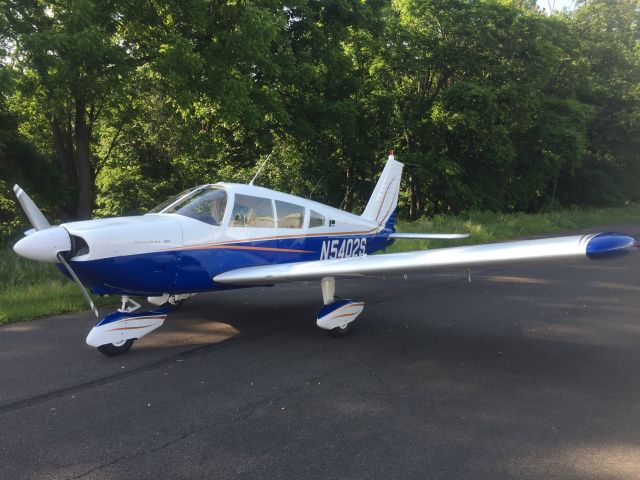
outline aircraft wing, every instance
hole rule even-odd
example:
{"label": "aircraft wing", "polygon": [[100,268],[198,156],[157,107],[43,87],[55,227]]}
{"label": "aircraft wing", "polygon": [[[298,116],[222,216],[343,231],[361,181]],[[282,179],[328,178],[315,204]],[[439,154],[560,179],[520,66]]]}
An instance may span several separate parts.
{"label": "aircraft wing", "polygon": [[614,233],[599,233],[601,234],[581,235],[446,248],[421,251],[373,255],[339,259],[322,260],[250,267],[233,270],[215,276],[213,280],[218,283],[238,285],[260,285],[294,281],[320,279],[324,277],[343,277],[376,276],[451,268],[463,269],[472,267],[547,261],[566,262],[584,259],[597,259],[619,255],[637,249],[638,241],[630,235]]}

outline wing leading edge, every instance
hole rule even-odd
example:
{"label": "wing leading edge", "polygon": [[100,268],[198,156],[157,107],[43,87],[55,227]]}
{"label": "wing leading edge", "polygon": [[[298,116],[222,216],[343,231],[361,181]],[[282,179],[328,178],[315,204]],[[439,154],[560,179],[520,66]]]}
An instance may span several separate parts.
{"label": "wing leading edge", "polygon": [[462,268],[531,262],[558,261],[568,261],[584,259],[596,259],[624,254],[637,248],[638,241],[632,236],[616,233],[602,233],[591,235],[581,235],[446,248],[430,250],[375,255],[341,259],[323,260],[242,268],[216,275],[213,280],[218,283],[238,285],[256,285],[295,281],[319,279],[325,277],[348,277],[384,275],[452,268]]}

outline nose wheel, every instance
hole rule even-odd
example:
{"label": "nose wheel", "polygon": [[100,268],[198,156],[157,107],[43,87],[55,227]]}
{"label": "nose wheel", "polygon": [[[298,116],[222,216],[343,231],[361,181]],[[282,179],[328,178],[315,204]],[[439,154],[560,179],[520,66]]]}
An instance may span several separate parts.
{"label": "nose wheel", "polygon": [[133,344],[136,339],[127,339],[114,343],[104,344],[97,347],[98,351],[105,355],[110,357],[115,356],[121,355],[129,351]]}

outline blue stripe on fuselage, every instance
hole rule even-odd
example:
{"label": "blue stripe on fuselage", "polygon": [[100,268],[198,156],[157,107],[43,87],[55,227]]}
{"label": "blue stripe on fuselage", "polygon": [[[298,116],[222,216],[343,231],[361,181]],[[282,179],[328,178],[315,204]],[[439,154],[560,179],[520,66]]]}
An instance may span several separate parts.
{"label": "blue stripe on fuselage", "polygon": [[240,268],[254,266],[319,260],[323,249],[323,242],[337,242],[336,249],[340,253],[340,247],[350,239],[359,239],[366,238],[366,253],[370,254],[389,246],[394,241],[386,236],[374,234],[284,238],[266,240],[213,245],[200,248],[192,247],[168,251],[106,258],[98,260],[71,262],[73,269],[84,284],[90,287],[93,292],[99,294],[122,294],[148,296],[154,296],[166,293],[189,293],[212,290],[219,290],[239,287],[216,284],[211,278],[221,273]]}

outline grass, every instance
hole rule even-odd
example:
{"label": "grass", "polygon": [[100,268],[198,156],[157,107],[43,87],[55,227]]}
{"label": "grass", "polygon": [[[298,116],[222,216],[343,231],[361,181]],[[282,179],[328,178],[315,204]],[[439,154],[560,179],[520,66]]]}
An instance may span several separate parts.
{"label": "grass", "polygon": [[[492,242],[568,230],[636,221],[640,221],[640,205],[621,208],[593,209],[572,209],[536,214],[504,214],[489,212],[469,212],[455,216],[439,216],[414,222],[399,222],[397,231],[418,232],[471,233],[470,237],[462,240],[449,241],[398,240],[386,252],[408,251],[439,247]],[[0,325],[23,320],[69,312],[86,310],[87,306],[77,286],[61,274],[53,265],[34,262],[18,257],[11,249],[10,245],[0,246]],[[93,297],[96,305],[114,305],[120,300],[114,297]]]}
{"label": "grass", "polygon": [[[56,314],[86,310],[87,305],[77,286],[65,277],[54,265],[30,261],[17,256],[12,250],[10,246],[5,246],[0,249],[0,325],[25,320]],[[118,302],[113,298],[92,296],[96,305],[110,305]]]}

